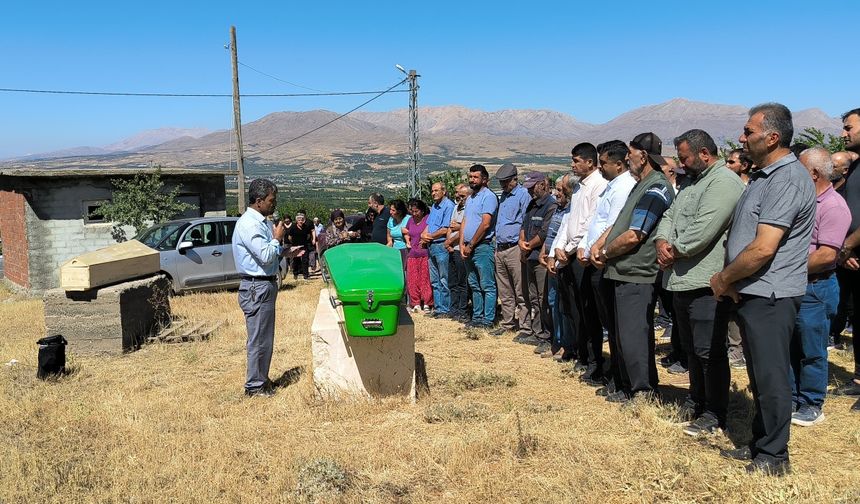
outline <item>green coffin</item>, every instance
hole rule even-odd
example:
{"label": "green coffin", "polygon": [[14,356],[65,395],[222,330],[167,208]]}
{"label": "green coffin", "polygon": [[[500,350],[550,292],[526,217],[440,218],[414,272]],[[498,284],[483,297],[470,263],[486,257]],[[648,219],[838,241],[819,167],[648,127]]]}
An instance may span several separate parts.
{"label": "green coffin", "polygon": [[347,334],[354,337],[367,337],[388,336],[396,334],[400,305],[404,290],[404,274],[399,250],[376,243],[341,244],[324,252],[322,259],[322,267],[329,283],[333,304],[342,304]]}

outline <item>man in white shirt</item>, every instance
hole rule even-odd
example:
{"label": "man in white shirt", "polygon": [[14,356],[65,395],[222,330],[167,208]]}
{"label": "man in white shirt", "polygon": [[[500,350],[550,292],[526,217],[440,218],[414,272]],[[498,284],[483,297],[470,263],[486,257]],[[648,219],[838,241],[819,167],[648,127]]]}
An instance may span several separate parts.
{"label": "man in white shirt", "polygon": [[268,376],[273,351],[275,307],[278,290],[276,274],[281,254],[281,244],[286,233],[286,228],[282,220],[275,226],[266,218],[274,213],[277,203],[277,186],[267,179],[256,179],[249,186],[249,207],[237,222],[232,238],[232,246],[234,261],[241,280],[238,296],[239,304],[245,315],[248,337],[246,346],[247,352],[247,366],[245,395],[270,397],[274,392]]}
{"label": "man in white shirt", "polygon": [[592,143],[579,143],[571,150],[571,166],[573,174],[580,177],[579,189],[571,200],[571,207],[566,223],[563,222],[549,255],[555,257],[561,267],[569,268],[569,272],[573,282],[565,285],[567,292],[561,296],[572,322],[577,358],[573,368],[577,371],[587,371],[590,366],[593,370],[602,365],[602,329],[598,318],[589,315],[594,313],[595,309],[590,277],[597,269],[590,265],[584,266],[576,261],[576,250],[586,233],[589,220],[595,212],[600,195],[605,189],[608,183],[598,170],[598,151]]}
{"label": "man in white shirt", "polygon": [[[614,223],[636,181],[628,171],[627,156],[629,150],[626,144],[618,139],[598,145],[599,161],[598,170],[608,182],[597,203],[595,213],[589,223],[586,235],[579,243],[576,252],[578,264],[585,268],[591,266],[589,259],[591,248],[604,231]],[[614,314],[609,312],[606,300],[608,295],[606,282],[602,280],[603,270],[595,270],[590,277],[591,293],[594,297],[594,304],[602,325],[607,331],[609,337],[610,357],[610,367],[609,371],[603,369],[602,354],[600,364],[582,376],[583,381],[593,386],[608,385],[597,392],[604,395],[615,391],[611,383],[619,381],[614,378],[621,371],[616,361],[618,353],[616,346],[617,339],[614,324]]]}

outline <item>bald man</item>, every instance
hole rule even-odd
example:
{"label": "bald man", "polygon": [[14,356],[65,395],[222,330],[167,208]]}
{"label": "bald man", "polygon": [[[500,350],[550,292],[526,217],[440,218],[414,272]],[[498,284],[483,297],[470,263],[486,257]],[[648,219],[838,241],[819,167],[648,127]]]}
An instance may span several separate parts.
{"label": "bald man", "polygon": [[831,157],[833,168],[831,179],[835,190],[839,191],[844,184],[846,179],[846,174],[851,163],[858,159],[858,154],[853,152],[844,151],[841,151],[831,154]]}

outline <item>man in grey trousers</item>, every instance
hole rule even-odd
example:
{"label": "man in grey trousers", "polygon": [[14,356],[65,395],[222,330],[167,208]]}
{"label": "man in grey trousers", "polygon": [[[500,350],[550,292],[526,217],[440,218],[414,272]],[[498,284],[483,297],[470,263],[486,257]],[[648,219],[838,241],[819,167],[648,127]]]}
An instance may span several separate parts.
{"label": "man in grey trousers", "polygon": [[245,395],[269,397],[275,393],[268,375],[273,351],[275,307],[278,290],[277,281],[277,269],[282,250],[280,246],[287,230],[282,221],[275,225],[266,218],[274,213],[277,203],[277,188],[274,183],[266,179],[258,179],[251,182],[248,195],[249,207],[237,222],[232,238],[232,247],[235,264],[241,279],[238,297],[239,304],[245,316],[248,335],[247,344],[247,368],[245,388]]}

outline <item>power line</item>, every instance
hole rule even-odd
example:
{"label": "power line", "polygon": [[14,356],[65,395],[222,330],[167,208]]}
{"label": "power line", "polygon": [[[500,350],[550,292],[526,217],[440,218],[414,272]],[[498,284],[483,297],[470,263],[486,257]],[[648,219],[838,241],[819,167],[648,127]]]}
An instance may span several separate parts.
{"label": "power line", "polygon": [[[232,94],[183,93],[147,93],[80,91],[62,90],[26,89],[15,88],[0,88],[0,92],[15,93],[46,94],[69,95],[108,96],[153,97],[180,97],[203,98],[232,98]],[[408,92],[408,90],[397,90],[391,91],[390,89],[383,91],[368,91],[313,93],[274,93],[252,94],[242,94],[241,97],[255,98],[294,97],[337,96],[367,95],[374,94],[384,94],[388,92]]]}
{"label": "power line", "polygon": [[323,128],[361,108],[389,92],[397,92],[392,90],[406,82],[409,78],[405,78],[399,82],[359,105],[352,109],[311,130],[304,133],[296,137],[290,139],[280,144],[276,145],[255,153],[253,155],[258,156],[272,150],[283,146],[300,139],[317,131]]}
{"label": "power line", "polygon": [[240,61],[239,60],[238,64],[260,74],[280,82],[296,87],[304,89],[315,92],[324,93],[324,91],[304,86],[290,82],[280,78],[257,69]]}

